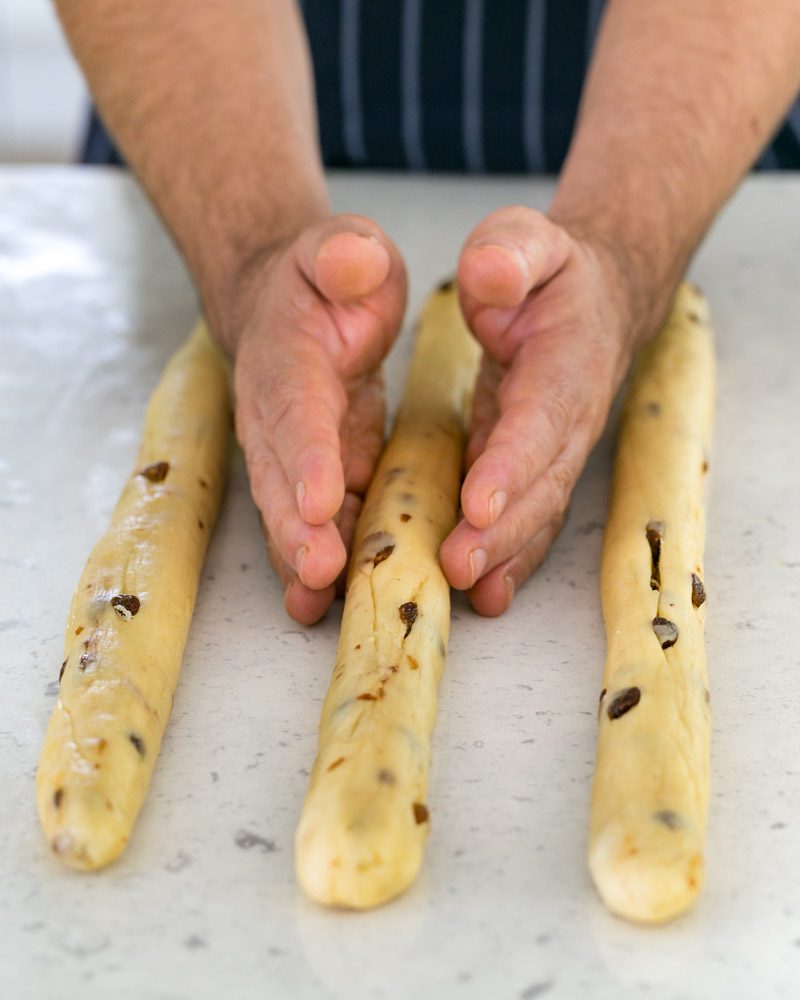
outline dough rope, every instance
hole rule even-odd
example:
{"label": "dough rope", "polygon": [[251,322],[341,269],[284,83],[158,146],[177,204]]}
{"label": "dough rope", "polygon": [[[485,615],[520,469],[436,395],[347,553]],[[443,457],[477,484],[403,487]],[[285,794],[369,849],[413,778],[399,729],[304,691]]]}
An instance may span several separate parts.
{"label": "dough rope", "polygon": [[143,803],[171,708],[206,548],[215,521],[225,481],[231,422],[228,365],[201,322],[169,363],[149,402],[136,466],[117,503],[108,528],[91,553],[73,597],[67,624],[59,696],[46,732],[36,780],[37,807],[43,830],[55,854],[73,868],[94,869],[109,863],[124,849]]}
{"label": "dough rope", "polygon": [[671,919],[691,905],[700,890],[704,871],[703,845],[709,793],[710,710],[703,634],[706,606],[702,558],[704,543],[703,488],[707,470],[714,400],[714,353],[707,303],[697,288],[685,283],[678,291],[665,326],[637,359],[622,417],[602,559],[601,585],[607,644],[607,657],[599,710],[600,722],[590,824],[589,866],[599,893],[610,910],[633,921],[652,923]]}
{"label": "dough rope", "polygon": [[461,318],[455,288],[445,285],[428,300],[422,315],[404,398],[392,436],[378,464],[356,529],[335,667],[321,717],[318,753],[296,836],[297,877],[306,893],[320,903],[357,908],[373,907],[401,893],[418,875],[429,824],[427,794],[431,736],[449,632],[450,590],[438,562],[438,546],[456,522],[465,428],[480,352]]}

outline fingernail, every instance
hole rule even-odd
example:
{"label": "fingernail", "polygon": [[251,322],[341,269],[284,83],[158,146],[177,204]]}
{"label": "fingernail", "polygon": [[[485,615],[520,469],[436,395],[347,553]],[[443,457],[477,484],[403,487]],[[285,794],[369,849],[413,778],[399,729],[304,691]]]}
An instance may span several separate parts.
{"label": "fingernail", "polygon": [[503,578],[507,594],[507,608],[512,602],[515,595],[515,581],[513,577],[509,575],[505,575]]}
{"label": "fingernail", "polygon": [[302,576],[302,568],[304,560],[310,549],[305,545],[301,545],[297,550],[294,563],[294,567],[299,577]]}
{"label": "fingernail", "polygon": [[513,252],[519,264],[521,274],[523,275],[526,281],[531,281],[531,274],[528,256],[521,250],[515,248]]}
{"label": "fingernail", "polygon": [[515,245],[509,245],[497,242],[488,242],[490,243],[478,244],[477,249],[481,250],[489,248],[493,251],[499,250],[508,257],[514,260],[518,266],[522,274],[526,279],[530,277],[530,269],[528,259],[522,249]]}
{"label": "fingernail", "polygon": [[469,561],[471,576],[471,587],[478,580],[485,570],[488,560],[486,551],[480,548],[476,548],[469,553]]}
{"label": "fingernail", "polygon": [[301,481],[296,484],[296,496],[297,506],[300,513],[303,514],[303,503],[306,493],[305,484]]}
{"label": "fingernail", "polygon": [[508,498],[506,492],[501,490],[497,490],[490,495],[489,504],[489,520],[492,525],[500,517],[506,506]]}

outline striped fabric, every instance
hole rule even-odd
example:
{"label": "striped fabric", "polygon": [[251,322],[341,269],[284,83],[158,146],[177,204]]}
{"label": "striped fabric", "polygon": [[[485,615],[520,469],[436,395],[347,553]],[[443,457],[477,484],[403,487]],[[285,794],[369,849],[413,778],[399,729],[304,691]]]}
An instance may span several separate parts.
{"label": "striped fabric", "polygon": [[[301,0],[315,69],[321,148],[327,166],[468,172],[557,172],[563,163],[575,122],[585,72],[602,12],[603,0]],[[767,169],[800,169],[800,103],[799,99],[757,165]],[[92,116],[85,149],[85,161],[121,163],[96,114]]]}

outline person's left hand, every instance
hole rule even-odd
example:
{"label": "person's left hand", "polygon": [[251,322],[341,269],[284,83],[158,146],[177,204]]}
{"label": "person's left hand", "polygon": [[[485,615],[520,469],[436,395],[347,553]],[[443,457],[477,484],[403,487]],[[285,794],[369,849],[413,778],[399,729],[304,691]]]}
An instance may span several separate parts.
{"label": "person's left hand", "polygon": [[499,615],[509,606],[517,589],[542,561],[563,523],[570,495],[592,447],[602,431],[613,397],[628,367],[634,346],[631,298],[623,266],[608,244],[586,233],[574,234],[539,212],[523,207],[509,207],[490,214],[468,237],[459,262],[458,277],[463,313],[486,353],[477,386],[467,452],[467,473],[460,498],[464,517],[445,540],[439,552],[443,568],[452,586],[467,590],[472,607],[483,615]]}

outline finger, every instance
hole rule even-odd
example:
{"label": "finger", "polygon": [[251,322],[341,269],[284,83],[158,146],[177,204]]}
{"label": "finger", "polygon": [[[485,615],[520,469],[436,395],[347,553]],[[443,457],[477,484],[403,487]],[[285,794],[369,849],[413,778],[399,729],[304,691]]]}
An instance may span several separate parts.
{"label": "finger", "polygon": [[382,377],[379,370],[370,373],[355,384],[347,386],[348,405],[341,427],[341,447],[346,489],[362,496],[366,491],[378,456],[383,445],[384,438],[385,408]]}
{"label": "finger", "polygon": [[[313,590],[302,583],[294,569],[282,557],[274,539],[270,535],[262,519],[262,526],[270,560],[284,588],[284,601],[287,612],[295,620],[304,625],[312,625],[319,621],[325,614],[337,595],[343,595],[346,575],[346,567],[342,571],[334,584],[319,590]],[[362,498],[348,491],[336,521],[345,548],[349,552],[357,520],[362,504]]]}
{"label": "finger", "polygon": [[346,553],[340,534],[332,521],[320,526],[309,525],[300,517],[293,493],[276,458],[265,444],[258,449],[245,450],[245,454],[253,497],[261,513],[267,534],[271,538],[280,557],[297,575],[301,583],[312,590],[320,590],[332,584],[346,563]]}
{"label": "finger", "polygon": [[[353,539],[357,522],[363,503],[362,495],[347,491],[340,513],[337,518],[337,526],[348,555],[351,551]],[[337,578],[335,586],[337,595],[344,596],[347,568],[345,567]]]}
{"label": "finger", "polygon": [[306,587],[295,577],[286,587],[284,597],[284,603],[287,613],[297,622],[304,625],[312,625],[318,622],[325,614],[335,599],[336,593],[335,587],[331,585],[321,590],[312,590]]}
{"label": "finger", "polygon": [[497,399],[497,391],[504,374],[504,368],[484,353],[476,382],[465,457],[465,468],[469,470],[477,458],[485,451],[488,439],[500,415]]}
{"label": "finger", "polygon": [[383,381],[378,371],[359,378],[349,394],[345,392],[317,343],[299,344],[290,371],[270,383],[261,405],[263,426],[269,428],[269,440],[289,482],[293,483],[299,513],[307,523],[321,525],[337,515],[347,490],[364,494],[383,442],[384,420]]}
{"label": "finger", "polygon": [[304,230],[296,244],[296,260],[307,280],[330,301],[345,304],[371,295],[381,288],[398,264],[402,270],[402,262],[394,245],[378,224],[368,217],[342,212]]}
{"label": "finger", "polygon": [[467,590],[473,587],[480,578],[522,550],[542,529],[562,516],[568,504],[570,495],[588,453],[588,435],[583,431],[574,437],[570,443],[526,493],[509,506],[495,523],[485,530],[476,529],[464,517],[441,545],[440,556],[443,569],[452,586]]}
{"label": "finger", "polygon": [[510,605],[516,593],[522,585],[544,560],[551,546],[560,532],[564,519],[562,515],[543,528],[517,553],[481,578],[467,593],[471,605],[478,614],[492,617],[504,613]]}
{"label": "finger", "polygon": [[[341,373],[346,375],[361,373],[377,365],[391,346],[399,328],[405,306],[407,280],[402,258],[391,240],[373,220],[363,216],[342,213],[304,231],[293,248],[294,260],[309,285],[327,301],[337,338],[325,341],[332,358],[338,362]],[[324,338],[325,329],[316,332]]]}
{"label": "finger", "polygon": [[566,232],[541,213],[525,206],[509,206],[491,213],[468,235],[458,265],[458,283],[465,301],[475,305],[489,306],[499,309],[510,309],[520,305],[532,290],[550,280],[567,262],[572,244]]}
{"label": "finger", "polygon": [[[471,525],[485,530],[500,517],[504,509],[518,497],[523,495],[552,464],[579,423],[597,406],[587,368],[592,363],[581,355],[592,352],[579,335],[571,336],[567,333],[546,333],[520,347],[512,367],[503,377],[495,393],[498,416],[479,453],[469,468],[461,492],[462,511]],[[480,444],[470,442],[470,454],[476,453]],[[486,433],[486,425],[479,425],[479,429]]]}
{"label": "finger", "polygon": [[335,587],[331,585],[320,590],[313,590],[305,586],[299,579],[295,571],[281,556],[273,540],[270,536],[262,519],[262,525],[271,562],[284,588],[284,603],[288,614],[299,623],[306,625],[313,625],[322,618],[335,598]]}
{"label": "finger", "polygon": [[[340,436],[349,401],[341,382],[370,378],[397,332],[405,300],[405,272],[397,250],[375,223],[365,217],[344,215],[329,219],[304,231],[290,249],[291,268],[284,264],[272,278],[283,283],[276,294],[286,294],[288,304],[271,319],[283,332],[283,336],[261,337],[252,349],[253,358],[237,359],[237,371],[245,384],[254,371],[263,372],[256,404],[259,420],[295,494],[298,511],[309,524],[322,525],[335,516],[345,496],[346,472],[364,479],[372,469],[343,470]],[[288,294],[285,288],[298,281],[304,282],[308,297],[300,289]],[[372,409],[382,419],[382,408]],[[382,423],[376,433],[382,437]]]}
{"label": "finger", "polygon": [[345,482],[340,449],[340,424],[347,406],[346,394],[321,344],[310,338],[297,337],[284,358],[265,357],[262,363],[264,374],[253,409],[252,426],[262,433],[274,453],[294,496],[297,512],[309,525],[323,525],[334,517],[344,498]]}
{"label": "finger", "polygon": [[368,296],[380,288],[388,276],[390,265],[389,251],[376,234],[363,235],[349,229],[326,236],[318,248],[314,259],[313,270],[316,285],[325,297],[332,301],[346,303]]}

